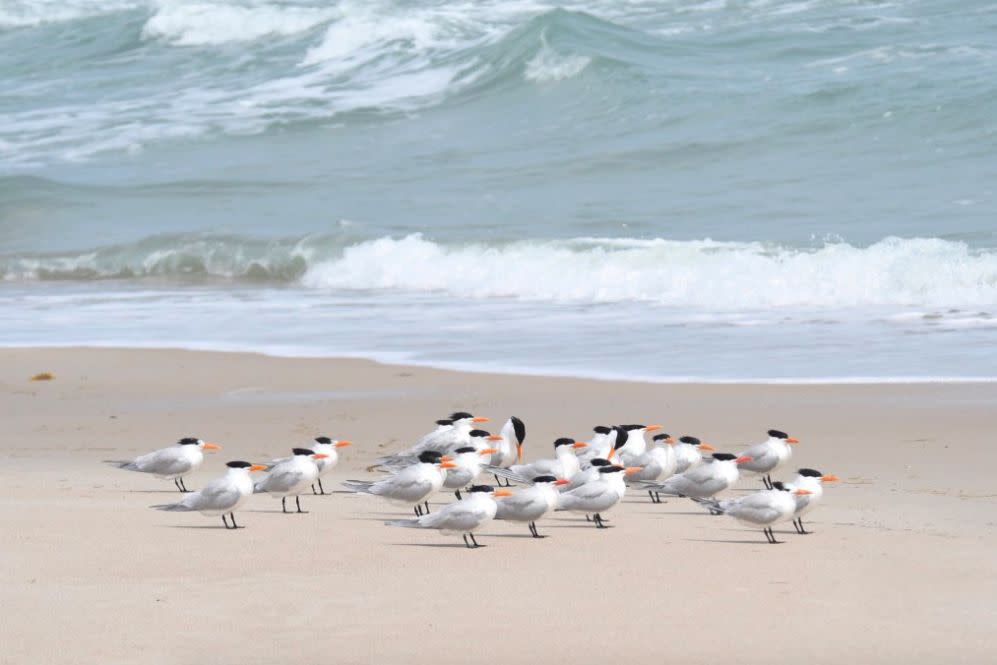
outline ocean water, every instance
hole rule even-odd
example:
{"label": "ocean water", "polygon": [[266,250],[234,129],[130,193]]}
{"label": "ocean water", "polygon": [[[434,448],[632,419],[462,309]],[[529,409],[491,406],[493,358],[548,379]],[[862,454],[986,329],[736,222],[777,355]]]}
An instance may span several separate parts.
{"label": "ocean water", "polygon": [[832,381],[997,379],[997,3],[981,0],[759,0],[542,2],[538,1],[0,0],[0,345],[126,345],[248,350],[287,355],[354,356],[446,367],[667,381]]}

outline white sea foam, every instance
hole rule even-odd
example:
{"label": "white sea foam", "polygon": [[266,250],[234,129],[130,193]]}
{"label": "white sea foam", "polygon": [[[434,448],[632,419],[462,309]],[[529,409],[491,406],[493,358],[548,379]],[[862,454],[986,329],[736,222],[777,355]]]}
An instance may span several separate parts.
{"label": "white sea foam", "polygon": [[335,8],[298,7],[278,4],[263,4],[247,6],[228,2],[206,2],[192,3],[173,0],[159,0],[155,13],[146,22],[142,31],[143,36],[150,39],[160,39],[174,44],[187,46],[215,45],[256,40],[264,37],[293,35],[307,30],[331,19],[337,15]]}
{"label": "white sea foam", "polygon": [[543,83],[558,81],[574,77],[583,71],[592,62],[590,57],[576,54],[568,55],[561,54],[551,48],[546,38],[546,34],[541,34],[541,48],[533,58],[526,63],[524,75],[527,80]]}
{"label": "white sea foam", "polygon": [[146,4],[140,0],[3,0],[0,4],[0,29],[11,28],[32,27],[52,23],[58,23],[104,15],[141,7]]}

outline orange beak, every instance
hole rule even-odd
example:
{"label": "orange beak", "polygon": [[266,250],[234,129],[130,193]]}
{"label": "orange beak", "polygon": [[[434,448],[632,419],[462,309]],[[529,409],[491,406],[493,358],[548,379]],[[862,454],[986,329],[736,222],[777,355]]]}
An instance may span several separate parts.
{"label": "orange beak", "polygon": [[490,435],[486,437],[487,440],[492,441],[498,441],[502,440],[503,437],[500,435]]}
{"label": "orange beak", "polygon": [[674,438],[672,437],[667,437],[665,440],[666,443],[670,445],[674,444],[675,442]]}
{"label": "orange beak", "polygon": [[523,457],[523,447],[520,443],[517,446],[517,462],[521,462]]}
{"label": "orange beak", "polygon": [[662,425],[658,424],[652,424],[650,425],[649,425],[645,428],[647,432],[652,432],[657,430],[662,429]]}
{"label": "orange beak", "polygon": [[249,472],[262,471],[268,468],[264,465],[254,464],[249,467]]}
{"label": "orange beak", "polygon": [[607,456],[607,460],[612,460],[613,457],[616,451],[614,450],[616,449],[610,449]]}
{"label": "orange beak", "polygon": [[489,418],[485,417],[475,417],[473,418],[472,419],[472,423],[484,423],[489,422]]}
{"label": "orange beak", "polygon": [[351,446],[352,444],[353,443],[347,440],[341,440],[336,442],[335,447],[338,448],[342,447]]}
{"label": "orange beak", "polygon": [[820,480],[824,482],[836,482],[840,480],[838,477],[832,474],[828,474],[821,477]]}
{"label": "orange beak", "polygon": [[698,447],[700,450],[710,452],[715,452],[716,448],[706,443],[701,443]]}
{"label": "orange beak", "polygon": [[454,461],[452,457],[448,455],[443,455],[441,458],[441,462],[447,462]]}
{"label": "orange beak", "polygon": [[786,438],[786,442],[790,444],[795,444],[799,443],[799,440],[793,437]]}
{"label": "orange beak", "polygon": [[736,464],[740,464],[752,461],[753,458],[749,456],[740,456],[735,460]]}
{"label": "orange beak", "polygon": [[457,468],[457,465],[451,461],[442,461],[439,465],[440,468],[445,469],[452,469]]}
{"label": "orange beak", "polygon": [[809,490],[803,489],[798,489],[793,492],[793,494],[801,496],[805,495],[809,495],[813,494],[813,492]]}
{"label": "orange beak", "polygon": [[577,441],[572,444],[572,448],[575,449],[579,449],[584,448],[588,446],[588,444],[584,442]]}
{"label": "orange beak", "polygon": [[512,496],[512,491],[505,489],[497,489],[492,492],[494,497],[503,497]]}
{"label": "orange beak", "polygon": [[495,448],[486,448],[478,452],[481,455],[490,455],[495,453],[499,450]]}
{"label": "orange beak", "polygon": [[205,442],[203,448],[206,450],[217,450],[222,449],[220,448],[222,447],[217,444],[209,442]]}
{"label": "orange beak", "polygon": [[557,479],[554,483],[555,486],[561,486],[566,485],[570,483],[570,481],[566,479]]}
{"label": "orange beak", "polygon": [[642,470],[642,467],[636,466],[632,467],[626,467],[624,470],[625,475],[632,475],[637,473]]}
{"label": "orange beak", "polygon": [[324,453],[315,453],[313,456],[314,459],[324,459],[329,457],[329,455]]}

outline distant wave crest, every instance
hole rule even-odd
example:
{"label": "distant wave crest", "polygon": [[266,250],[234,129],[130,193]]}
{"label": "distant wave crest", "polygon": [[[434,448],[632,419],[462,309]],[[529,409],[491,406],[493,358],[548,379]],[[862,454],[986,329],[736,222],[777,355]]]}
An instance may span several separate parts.
{"label": "distant wave crest", "polygon": [[250,239],[231,236],[157,236],[132,244],[57,255],[17,255],[0,257],[0,274],[7,281],[127,279],[222,280],[287,283],[320,290],[373,290],[431,293],[464,298],[508,298],[535,301],[588,303],[611,302],[644,302],[658,305],[738,310],[790,306],[845,307],[875,305],[988,306],[997,302],[997,250],[973,250],[964,243],[932,238],[887,238],[866,248],[838,242],[807,249],[755,243],[594,238],[525,241],[502,244],[443,244],[417,234],[364,240],[335,235],[276,240]]}

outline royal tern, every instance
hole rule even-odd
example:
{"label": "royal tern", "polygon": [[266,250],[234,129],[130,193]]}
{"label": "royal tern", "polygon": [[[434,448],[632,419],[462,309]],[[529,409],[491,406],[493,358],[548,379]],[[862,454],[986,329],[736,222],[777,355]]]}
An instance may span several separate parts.
{"label": "royal tern", "polygon": [[535,538],[543,538],[538,533],[535,521],[556,507],[558,500],[558,486],[567,485],[569,481],[564,479],[558,479],[550,475],[545,475],[532,478],[532,485],[518,490],[511,496],[500,498],[497,502],[498,508],[495,518],[501,520],[507,520],[521,522],[527,522],[530,533]]}
{"label": "royal tern", "polygon": [[693,500],[708,507],[713,514],[727,514],[743,524],[751,526],[761,526],[768,542],[774,544],[781,542],[776,540],[771,527],[776,523],[790,519],[793,515],[796,508],[796,499],[812,494],[810,490],[799,488],[792,491],[779,482],[775,482],[772,489],[766,489],[742,497],[717,501],[713,499],[695,498]]}
{"label": "royal tern", "polygon": [[482,417],[476,417],[466,412],[455,412],[447,419],[437,421],[437,428],[425,435],[417,442],[407,450],[380,458],[376,461],[377,465],[388,467],[412,464],[417,456],[423,451],[432,451],[447,455],[459,447],[471,445],[471,432],[474,428],[474,424],[488,422],[488,418]]}
{"label": "royal tern", "polygon": [[282,511],[286,514],[286,497],[294,496],[298,513],[306,513],[300,507],[300,494],[314,482],[318,476],[318,467],[316,462],[326,458],[325,453],[317,453],[311,449],[301,448],[293,448],[291,457],[278,461],[268,468],[269,474],[255,483],[255,491],[259,493],[270,493],[282,499]]}
{"label": "royal tern", "polygon": [[[521,419],[513,416],[505,423],[500,432],[500,440],[495,446],[497,450],[488,462],[493,466],[507,468],[513,464],[522,462],[524,441],[526,432],[525,425]],[[497,484],[501,486],[500,478],[496,474],[495,479]]]}
{"label": "royal tern", "polygon": [[597,426],[593,428],[594,434],[587,443],[587,447],[577,453],[581,469],[587,469],[591,460],[596,458],[611,459],[614,453],[626,443],[626,434],[624,430],[620,441],[620,428],[603,426]]}
{"label": "royal tern", "polygon": [[182,493],[189,492],[182,477],[195,470],[202,464],[204,457],[203,451],[221,449],[217,444],[204,441],[194,437],[186,437],[179,440],[175,445],[143,455],[130,461],[110,460],[106,462],[122,469],[151,474],[164,479],[172,479],[178,490]]}
{"label": "royal tern", "polygon": [[804,529],[802,516],[812,510],[823,496],[823,482],[835,482],[839,480],[837,476],[829,474],[823,474],[815,469],[803,468],[798,470],[798,475],[790,482],[784,485],[791,490],[806,489],[811,493],[804,495],[796,495],[796,505],[793,522],[794,527],[799,534],[804,535],[812,533]]}
{"label": "royal tern", "polygon": [[554,441],[555,458],[539,460],[531,463],[512,465],[508,469],[487,465],[486,470],[496,475],[519,482],[527,482],[531,479],[538,476],[549,475],[570,480],[579,470],[579,462],[575,451],[587,447],[586,443],[567,438],[559,438]]}
{"label": "royal tern", "polygon": [[613,463],[607,459],[601,458],[595,458],[589,461],[589,467],[580,471],[573,476],[568,484],[560,488],[563,491],[569,491],[574,489],[599,478],[600,474],[599,472],[601,467],[613,465]]}
{"label": "royal tern", "polygon": [[683,436],[673,445],[677,463],[675,473],[680,474],[698,466],[704,461],[703,452],[715,452],[715,448],[708,444],[701,442],[698,438],[691,436]]}
{"label": "royal tern", "polygon": [[[455,495],[459,501],[462,497],[460,490],[472,484],[481,472],[483,459],[489,458],[496,452],[496,448],[487,448],[479,449],[473,446],[460,447],[454,451],[453,468],[448,470],[445,477],[443,487],[454,491]],[[494,435],[488,435],[489,439]]]}
{"label": "royal tern", "polygon": [[394,520],[386,521],[385,525],[415,528],[435,529],[446,535],[460,533],[467,548],[481,547],[474,537],[474,532],[492,521],[496,514],[497,506],[494,497],[510,496],[512,492],[507,489],[495,489],[487,485],[477,485],[470,488],[466,499],[446,505],[435,514],[422,516],[415,519]]}
{"label": "royal tern", "polygon": [[344,487],[354,492],[380,496],[390,501],[411,506],[417,516],[422,516],[424,501],[427,514],[429,509],[427,498],[442,487],[448,469],[456,469],[456,464],[436,451],[424,451],[417,456],[417,461],[393,475],[374,481],[349,480],[343,483]]}
{"label": "royal tern", "polygon": [[[670,435],[655,435],[653,445],[642,454],[636,455],[624,451],[621,455],[621,461],[627,465],[641,467],[641,470],[629,478],[630,482],[645,481],[662,481],[674,475],[677,465],[677,459],[673,448],[674,440]],[[649,497],[653,503],[660,503],[660,496],[652,490],[648,489]]]}
{"label": "royal tern", "polygon": [[739,477],[739,465],[752,461],[749,456],[737,456],[724,453],[713,453],[713,461],[693,468],[682,474],[678,474],[660,482],[647,482],[637,483],[641,488],[653,490],[669,496],[697,498],[709,498],[733,485]]}
{"label": "royal tern", "polygon": [[[321,436],[316,438],[312,448],[314,452],[323,454],[327,457],[317,459],[316,464],[318,471],[318,476],[316,480],[321,494],[326,494],[322,485],[322,477],[334,468],[338,462],[338,448],[346,447],[352,445],[351,441],[343,440],[333,440],[328,437]],[[312,484],[312,491],[315,495],[315,488]]]}
{"label": "royal tern", "polygon": [[575,489],[560,494],[558,499],[557,510],[563,510],[591,515],[597,528],[606,528],[601,514],[609,510],[620,502],[627,491],[624,476],[638,472],[639,467],[625,467],[613,465],[599,467],[599,477]]}
{"label": "royal tern", "polygon": [[[228,470],[225,475],[206,484],[203,489],[191,493],[178,503],[156,505],[151,507],[166,511],[196,511],[209,516],[221,515],[226,529],[238,529],[233,512],[240,507],[254,491],[253,481],[250,477],[250,472],[266,469],[265,465],[256,465],[243,461],[232,461],[227,463]],[[226,513],[231,517],[231,527],[227,521]]]}
{"label": "royal tern", "polygon": [[647,442],[645,438],[645,433],[656,431],[661,429],[661,425],[654,424],[650,425],[635,424],[618,426],[618,428],[627,432],[627,440],[625,445],[617,451],[619,455],[639,456],[643,454],[647,451]]}
{"label": "royal tern", "polygon": [[753,445],[745,450],[744,454],[752,458],[751,462],[744,464],[742,470],[762,475],[764,484],[768,490],[772,488],[771,472],[786,462],[792,455],[790,444],[797,444],[798,440],[781,431],[772,429],[768,431],[768,439],[761,443]]}

